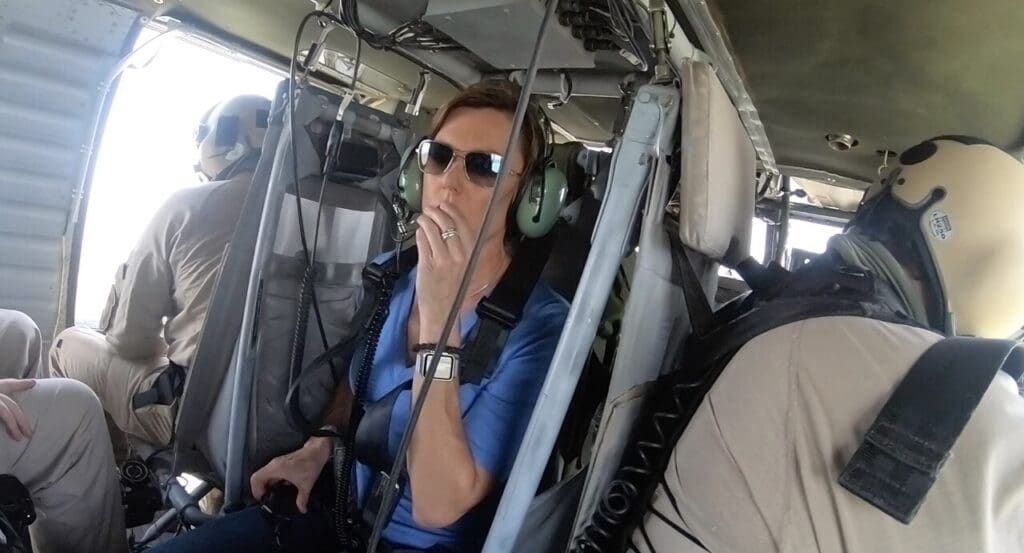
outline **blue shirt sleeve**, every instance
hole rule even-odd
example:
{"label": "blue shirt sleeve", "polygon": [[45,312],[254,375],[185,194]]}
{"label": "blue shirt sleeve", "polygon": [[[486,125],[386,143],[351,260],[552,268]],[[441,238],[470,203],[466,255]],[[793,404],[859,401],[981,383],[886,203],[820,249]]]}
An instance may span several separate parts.
{"label": "blue shirt sleeve", "polygon": [[483,384],[478,396],[464,416],[464,427],[474,461],[496,479],[502,481],[507,479],[544,381],[567,316],[568,305],[548,288],[545,297],[534,310],[526,310],[522,321],[509,338],[493,376]]}

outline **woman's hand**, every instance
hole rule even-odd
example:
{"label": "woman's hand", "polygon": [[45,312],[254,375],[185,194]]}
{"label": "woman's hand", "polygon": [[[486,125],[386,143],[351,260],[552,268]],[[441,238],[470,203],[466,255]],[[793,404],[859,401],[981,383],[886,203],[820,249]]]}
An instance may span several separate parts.
{"label": "woman's hand", "polygon": [[302,448],[289,454],[277,457],[252,475],[250,482],[254,498],[259,502],[269,489],[281,483],[290,483],[297,488],[296,506],[301,513],[306,513],[311,491],[331,453],[331,447],[329,438],[314,437],[309,439]]}
{"label": "woman's hand", "polygon": [[[442,203],[438,208],[424,206],[416,236],[419,258],[416,283],[417,306],[420,319],[421,334],[439,334],[454,303],[460,283],[465,273],[469,256],[476,238],[476,233],[470,230],[461,213],[450,203]],[[426,341],[436,341],[436,336]]]}
{"label": "woman's hand", "polygon": [[30,389],[35,386],[35,381],[30,379],[0,379],[0,421],[6,429],[8,434],[16,441],[31,438],[32,432],[21,408],[9,395]]}

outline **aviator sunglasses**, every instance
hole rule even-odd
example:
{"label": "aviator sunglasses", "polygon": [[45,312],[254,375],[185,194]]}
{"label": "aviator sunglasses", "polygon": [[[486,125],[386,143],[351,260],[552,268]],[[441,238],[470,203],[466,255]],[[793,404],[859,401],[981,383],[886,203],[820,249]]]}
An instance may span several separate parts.
{"label": "aviator sunglasses", "polygon": [[[482,152],[458,152],[446,144],[432,140],[426,139],[421,142],[417,148],[417,159],[419,167],[425,174],[440,175],[447,173],[451,168],[456,158],[462,158],[466,177],[471,182],[481,187],[490,188],[495,188],[503,157],[499,154]],[[510,174],[520,176],[520,172],[509,170]]]}

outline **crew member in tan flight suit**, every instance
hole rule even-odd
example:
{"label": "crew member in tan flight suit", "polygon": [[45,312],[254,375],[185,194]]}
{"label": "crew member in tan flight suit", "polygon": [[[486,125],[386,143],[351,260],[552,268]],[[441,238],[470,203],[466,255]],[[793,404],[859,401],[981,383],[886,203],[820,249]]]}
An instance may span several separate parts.
{"label": "crew member in tan flight suit", "polygon": [[[831,239],[827,253],[847,266],[863,268],[892,287],[911,321],[901,324],[850,316],[819,317],[779,326],[747,342],[728,363],[678,441],[643,524],[649,543],[638,528],[632,539],[641,552],[819,553],[936,552],[1008,553],[1024,551],[1024,401],[1012,377],[1000,371],[991,382],[912,521],[905,525],[842,487],[837,480],[883,406],[923,352],[947,335],[1005,339],[1017,334],[1024,325],[1024,169],[1020,161],[984,142],[963,137],[944,137],[924,142],[902,154],[894,173],[866,193],[865,200],[846,232]],[[703,547],[696,545],[673,526],[694,536]]]}
{"label": "crew member in tan flight suit", "polygon": [[199,152],[197,168],[210,182],[175,193],[157,212],[126,262],[120,266],[98,330],[80,327],[69,328],[56,337],[49,353],[51,375],[84,381],[99,396],[110,422],[120,430],[110,429],[118,458],[126,454],[124,433],[160,447],[171,442],[177,400],[186,372],[194,357],[225,249],[232,237],[251,182],[267,128],[270,101],[258,96],[241,96],[223,102],[209,112],[197,130],[196,139]]}

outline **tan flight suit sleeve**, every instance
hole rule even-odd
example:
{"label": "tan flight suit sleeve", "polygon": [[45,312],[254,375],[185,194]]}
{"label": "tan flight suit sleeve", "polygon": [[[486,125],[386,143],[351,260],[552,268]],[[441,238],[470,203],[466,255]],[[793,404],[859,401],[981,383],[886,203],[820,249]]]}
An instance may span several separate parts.
{"label": "tan flight suit sleeve", "polygon": [[184,217],[184,211],[176,194],[159,209],[149,224],[126,262],[118,268],[115,279],[101,322],[107,340],[117,351],[120,356],[130,359],[150,358],[164,353],[167,349],[162,334],[164,317],[172,313],[174,277],[169,260]]}

